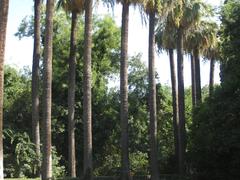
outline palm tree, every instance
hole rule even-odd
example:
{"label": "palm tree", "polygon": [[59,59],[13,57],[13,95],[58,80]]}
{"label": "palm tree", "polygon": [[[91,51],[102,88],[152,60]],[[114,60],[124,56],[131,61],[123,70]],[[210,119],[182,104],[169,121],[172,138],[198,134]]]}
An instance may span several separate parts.
{"label": "palm tree", "polygon": [[76,54],[77,34],[77,30],[78,14],[82,12],[83,12],[84,5],[84,1],[82,0],[59,0],[58,3],[58,8],[61,7],[67,12],[71,12],[72,16],[71,19],[71,27],[70,48],[69,60],[68,81],[68,132],[68,165],[69,175],[72,177],[76,177],[76,165],[75,144],[75,122],[74,118],[75,114],[75,97],[76,75]]}
{"label": "palm tree", "polygon": [[181,25],[178,29],[177,48],[177,66],[178,72],[177,70],[178,76],[178,97],[179,117],[179,128],[178,133],[179,133],[178,137],[179,145],[179,156],[178,154],[179,172],[180,174],[184,174],[184,165],[185,161],[184,159],[186,139],[185,136],[186,131],[185,128],[185,109],[184,90],[184,85],[183,66],[183,28]]}
{"label": "palm tree", "polygon": [[174,25],[170,22],[170,18],[169,18],[172,14],[169,13],[168,17],[164,21],[159,23],[156,36],[156,42],[158,46],[158,50],[160,53],[163,49],[167,51],[169,55],[170,69],[171,76],[172,90],[172,100],[173,116],[173,120],[174,140],[174,144],[176,161],[177,161],[178,153],[178,126],[179,122],[178,109],[178,94],[177,89],[176,74],[175,69],[174,54],[174,50],[176,47],[176,29],[171,25]]}
{"label": "palm tree", "polygon": [[[157,140],[157,123],[156,102],[156,92],[155,71],[155,29],[156,17],[160,12],[161,8],[166,9],[163,7],[167,6],[169,11],[170,10],[172,5],[172,1],[166,1],[152,0],[148,0],[144,2],[144,7],[146,12],[149,16],[149,43],[148,52],[149,58],[148,56],[149,75],[148,73],[149,79],[149,101],[150,123],[150,163],[151,179],[157,180],[159,179],[158,162],[157,153],[158,155]],[[162,11],[161,14],[166,14],[169,12],[167,11]]]}
{"label": "palm tree", "polygon": [[155,71],[155,19],[156,11],[155,7],[157,6],[155,1],[153,6],[154,8],[149,11],[149,43],[148,52],[149,58],[148,56],[149,76],[149,102],[150,122],[150,163],[151,179],[156,180],[160,179],[159,178],[158,166],[158,162],[157,153],[158,155],[157,146],[157,123],[156,102],[156,92]]}
{"label": "palm tree", "polygon": [[5,51],[5,47],[6,35],[8,16],[9,0],[1,0],[0,3],[0,180],[2,180],[4,179],[3,168],[3,129],[3,102],[4,76],[4,67]]}
{"label": "palm tree", "polygon": [[54,4],[54,0],[47,0],[46,19],[45,41],[44,48],[44,58],[43,65],[44,69],[43,78],[43,152],[42,173],[42,178],[43,180],[47,180],[52,178],[52,166],[51,149],[52,145],[51,140],[51,120],[52,94],[51,89],[52,91],[52,51],[53,29],[53,18]]}
{"label": "palm tree", "polygon": [[[213,97],[212,96],[214,89],[214,79],[215,63],[216,61],[219,57],[219,43],[216,36],[215,37],[216,40],[215,43],[212,43],[211,47],[206,49],[203,53],[203,55],[205,58],[210,60],[210,68],[209,85],[209,97]],[[214,29],[217,30],[217,29],[218,28]]]}
{"label": "palm tree", "polygon": [[130,172],[128,144],[128,70],[128,40],[129,18],[129,8],[130,4],[135,4],[141,1],[139,0],[117,0],[118,3],[119,1],[122,5],[122,16],[121,37],[121,50],[120,71],[120,97],[121,105],[120,109],[121,129],[121,167],[122,165],[121,178],[123,180],[130,179]]}
{"label": "palm tree", "polygon": [[177,30],[177,58],[178,80],[178,96],[179,118],[179,127],[178,134],[179,132],[178,139],[179,145],[178,162],[179,174],[184,176],[185,172],[185,162],[186,142],[186,138],[185,117],[185,112],[184,83],[184,79],[183,70],[184,66],[183,62],[184,42],[184,38],[188,29],[194,25],[199,21],[201,8],[202,3],[199,1],[186,1],[180,0],[178,5],[173,11],[177,14],[176,15],[173,20],[174,20]]}
{"label": "palm tree", "polygon": [[128,58],[128,38],[129,18],[129,3],[127,0],[123,0],[122,3],[122,17],[121,38],[121,51],[120,72],[120,92],[121,106],[120,110],[121,124],[121,167],[122,165],[121,179],[124,180],[130,179],[130,172],[128,144],[128,70],[127,72],[128,66],[128,62],[127,64]]}
{"label": "palm tree", "polygon": [[[39,62],[41,54],[40,39],[40,34],[41,32],[40,27],[41,7],[41,0],[35,0],[34,3],[34,47],[33,54],[32,73],[32,124],[33,142],[35,145],[35,149],[38,160],[40,157],[40,135],[39,116]],[[40,173],[39,169],[41,165],[40,161],[38,161],[37,164],[37,168],[36,175],[40,176],[39,172]]]}
{"label": "palm tree", "polygon": [[216,31],[217,27],[216,23],[205,21],[202,20],[199,24],[200,25],[193,27],[192,30],[191,29],[187,38],[187,43],[190,49],[192,49],[193,53],[193,61],[195,61],[195,66],[194,68],[196,72],[195,71],[195,76],[191,77],[195,80],[196,84],[196,105],[199,105],[201,102],[201,84],[200,65],[200,55],[207,51],[210,53],[210,49],[216,44]]}
{"label": "palm tree", "polygon": [[91,180],[93,178],[92,175],[92,108],[91,101],[92,97],[91,88],[91,81],[92,77],[91,70],[91,65],[92,37],[91,33],[92,29],[92,11],[93,1],[91,0],[87,0],[89,1],[85,1],[85,21],[84,42],[84,64],[83,85],[83,108],[84,130],[84,178],[87,179]]}

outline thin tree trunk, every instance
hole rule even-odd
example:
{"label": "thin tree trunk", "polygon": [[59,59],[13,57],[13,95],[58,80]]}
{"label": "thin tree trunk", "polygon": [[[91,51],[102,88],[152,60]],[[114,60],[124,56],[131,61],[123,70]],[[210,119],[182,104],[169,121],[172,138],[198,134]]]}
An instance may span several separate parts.
{"label": "thin tree trunk", "polygon": [[40,47],[40,27],[41,7],[41,0],[35,0],[34,9],[34,49],[33,54],[32,73],[32,129],[33,143],[35,144],[35,148],[36,154],[39,160],[36,164],[37,164],[36,175],[39,176],[40,174],[41,161],[40,160],[40,135],[39,116],[39,63],[41,50]]}
{"label": "thin tree trunk", "polygon": [[169,49],[169,53],[170,67],[171,76],[172,90],[172,98],[173,116],[173,121],[174,137],[175,155],[176,159],[178,160],[179,143],[178,140],[178,128],[179,124],[178,107],[178,96],[176,80],[175,64],[174,59],[174,53],[173,49]]}
{"label": "thin tree trunk", "polygon": [[42,179],[44,180],[48,180],[52,178],[52,164],[51,149],[52,145],[51,138],[51,119],[52,97],[52,51],[53,29],[53,20],[54,4],[54,0],[47,0],[46,19],[45,43],[44,46],[44,59],[43,63],[44,69],[43,78],[44,82],[43,83],[43,152],[42,173]]}
{"label": "thin tree trunk", "polygon": [[215,62],[214,58],[211,58],[210,61],[210,73],[209,88],[209,95],[211,98],[213,93],[214,87],[214,76],[215,66]]}
{"label": "thin tree trunk", "polygon": [[121,121],[121,164],[122,168],[121,177],[122,180],[126,180],[130,179],[129,157],[128,144],[128,37],[129,17],[129,3],[125,1],[122,4],[122,18],[121,39],[121,60],[120,65],[121,63],[120,74],[120,79],[121,107],[120,111]]}
{"label": "thin tree trunk", "polygon": [[196,104],[199,105],[200,105],[202,101],[201,90],[201,79],[200,68],[200,64],[199,51],[200,50],[196,49],[195,48],[194,52],[193,56],[194,54],[195,63],[195,67],[196,75],[195,73],[196,77],[195,75],[196,85]]}
{"label": "thin tree trunk", "polygon": [[4,68],[5,50],[6,35],[8,16],[9,0],[1,0],[0,3],[0,180],[2,180],[4,179],[3,168],[3,102],[4,76]]}
{"label": "thin tree trunk", "polygon": [[68,98],[68,144],[69,142],[68,151],[68,160],[69,166],[68,164],[69,171],[69,175],[72,177],[76,177],[76,166],[75,147],[75,122],[74,118],[75,114],[75,97],[76,69],[76,48],[77,28],[77,22],[78,18],[77,17],[77,13],[73,11],[72,14],[71,34],[70,45],[69,67],[69,79]]}
{"label": "thin tree trunk", "polygon": [[150,121],[150,167],[151,179],[154,180],[159,180],[158,164],[158,160],[157,155],[158,154],[157,147],[157,123],[156,102],[156,92],[155,71],[155,11],[151,11],[149,15],[149,63],[148,61],[149,67],[149,101]]}
{"label": "thin tree trunk", "polygon": [[190,54],[191,62],[191,72],[192,88],[192,107],[195,107],[197,102],[196,101],[196,78],[195,80],[196,75],[195,64],[195,59],[192,53]]}
{"label": "thin tree trunk", "polygon": [[177,59],[178,79],[178,97],[179,117],[179,131],[178,129],[179,153],[178,158],[179,158],[178,162],[179,166],[179,173],[180,175],[184,175],[185,173],[185,160],[186,142],[186,138],[185,119],[185,107],[184,88],[184,77],[183,70],[184,66],[183,59],[183,31],[181,27],[178,30],[177,49]]}
{"label": "thin tree trunk", "polygon": [[92,77],[91,70],[91,66],[92,36],[91,32],[92,30],[92,11],[93,1],[91,0],[87,0],[89,1],[85,1],[85,22],[84,43],[84,64],[83,85],[83,108],[84,130],[84,175],[85,179],[93,180],[92,179],[92,170],[92,120],[92,107],[91,100],[92,96],[91,89],[91,81]]}

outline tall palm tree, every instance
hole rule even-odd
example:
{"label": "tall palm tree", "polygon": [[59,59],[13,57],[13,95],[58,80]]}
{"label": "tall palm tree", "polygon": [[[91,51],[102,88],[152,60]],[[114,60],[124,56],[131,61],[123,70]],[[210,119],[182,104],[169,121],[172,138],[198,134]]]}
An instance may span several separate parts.
{"label": "tall palm tree", "polygon": [[178,97],[179,117],[179,128],[178,133],[179,133],[178,137],[179,145],[179,156],[178,154],[179,172],[180,174],[184,174],[185,168],[184,170],[185,156],[184,158],[185,152],[186,140],[185,136],[186,132],[185,127],[185,109],[184,90],[184,85],[183,66],[183,28],[181,25],[178,30],[177,47],[177,66],[178,72],[177,70],[178,78]]}
{"label": "tall palm tree", "polygon": [[3,99],[4,73],[4,68],[5,50],[6,35],[8,16],[9,0],[1,0],[0,3],[0,180],[2,180],[4,179],[3,168],[3,129]]}
{"label": "tall palm tree", "polygon": [[84,130],[84,175],[85,179],[93,180],[92,179],[92,127],[92,106],[91,101],[92,97],[91,88],[91,81],[92,77],[91,70],[91,63],[92,57],[91,59],[92,43],[92,33],[91,35],[92,27],[92,17],[93,1],[91,0],[87,0],[89,1],[85,1],[85,21],[84,42],[84,64],[83,85],[83,108]]}
{"label": "tall palm tree", "polygon": [[51,149],[52,145],[51,140],[51,118],[52,96],[52,52],[53,30],[53,22],[54,4],[54,0],[47,0],[46,19],[45,41],[44,48],[44,58],[43,65],[44,69],[43,78],[43,128],[43,152],[42,173],[42,178],[43,180],[47,180],[52,178],[52,166]]}
{"label": "tall palm tree", "polygon": [[72,177],[76,177],[76,165],[75,144],[75,122],[74,118],[75,114],[75,98],[76,76],[76,60],[77,30],[78,14],[83,12],[84,6],[84,0],[59,0],[58,3],[58,8],[61,7],[67,12],[71,12],[71,27],[70,48],[69,60],[68,81],[68,167],[69,175]]}
{"label": "tall palm tree", "polygon": [[[157,153],[158,155],[157,140],[157,123],[156,102],[156,92],[155,71],[155,31],[156,17],[160,12],[161,8],[165,6],[169,6],[168,7],[172,5],[172,1],[168,1],[152,0],[146,0],[148,1],[144,1],[144,7],[146,12],[149,16],[149,43],[148,52],[149,58],[148,56],[149,75],[148,73],[149,79],[149,101],[150,123],[150,163],[151,179],[156,180],[160,179],[159,178],[158,163]],[[169,12],[164,11],[165,15]],[[163,14],[163,11],[160,13]]]}
{"label": "tall palm tree", "polygon": [[[38,160],[40,157],[40,135],[39,116],[39,63],[41,54],[40,39],[40,35],[41,31],[40,28],[41,8],[42,0],[35,0],[34,3],[34,47],[33,54],[32,73],[32,126],[33,142],[35,145],[35,149]],[[41,165],[40,161],[38,161],[37,164],[37,170],[36,174],[37,176],[41,175],[38,173],[40,173],[39,169]]]}
{"label": "tall palm tree", "polygon": [[[155,71],[155,20],[156,10],[154,7],[149,13],[149,42],[148,53],[149,79],[149,102],[150,122],[150,163],[151,179],[156,180],[160,179],[159,178],[158,166],[157,149],[157,123],[156,102],[156,92]],[[155,7],[156,5],[156,1],[155,1],[153,6]]]}
{"label": "tall palm tree", "polygon": [[128,40],[129,18],[129,8],[130,4],[135,4],[141,1],[139,0],[118,0],[116,1],[122,4],[122,16],[121,37],[121,50],[120,71],[120,98],[121,104],[120,108],[121,130],[121,168],[122,166],[121,175],[121,179],[124,180],[130,179],[130,170],[128,144]]}
{"label": "tall palm tree", "polygon": [[198,26],[193,27],[189,32],[189,34],[187,38],[187,43],[189,47],[193,53],[193,60],[195,63],[195,68],[194,66],[195,72],[193,79],[195,80],[196,86],[196,105],[199,105],[201,102],[201,83],[200,64],[200,55],[207,51],[210,53],[210,49],[216,44],[216,31],[217,27],[216,23],[211,22],[203,20],[199,22]]}
{"label": "tall palm tree", "polygon": [[128,144],[128,70],[127,72],[128,66],[128,62],[127,64],[128,58],[128,38],[129,18],[129,1],[125,0],[124,0],[120,3],[122,3],[122,17],[121,38],[121,50],[120,71],[120,92],[121,106],[120,110],[121,124],[121,164],[122,168],[121,177],[122,180],[126,180],[130,179],[130,172]]}
{"label": "tall palm tree", "polygon": [[171,76],[172,92],[172,99],[173,117],[173,121],[174,139],[174,144],[176,161],[177,161],[178,153],[178,126],[179,122],[178,109],[178,94],[177,89],[176,74],[175,67],[174,54],[174,50],[176,47],[176,29],[173,27],[169,17],[173,15],[170,12],[168,16],[165,21],[159,23],[158,26],[156,37],[156,44],[157,42],[159,52],[163,51],[161,50],[163,49],[167,51],[169,55],[170,69]]}
{"label": "tall palm tree", "polygon": [[180,0],[178,5],[174,10],[175,14],[177,15],[173,17],[177,30],[177,58],[178,80],[178,96],[179,118],[179,128],[178,133],[179,133],[178,137],[179,145],[178,162],[179,174],[184,175],[185,173],[185,164],[186,140],[186,135],[185,118],[185,114],[184,81],[184,77],[183,73],[184,63],[183,64],[184,40],[185,36],[188,29],[193,26],[199,21],[202,2],[198,1],[199,0],[190,1],[186,1]]}
{"label": "tall palm tree", "polygon": [[76,12],[72,12],[71,37],[70,44],[69,67],[69,72],[68,79],[69,77],[68,84],[68,163],[69,175],[72,177],[76,177],[76,166],[75,147],[75,122],[74,118],[75,108],[75,96],[76,76],[76,44],[77,24],[77,14]]}

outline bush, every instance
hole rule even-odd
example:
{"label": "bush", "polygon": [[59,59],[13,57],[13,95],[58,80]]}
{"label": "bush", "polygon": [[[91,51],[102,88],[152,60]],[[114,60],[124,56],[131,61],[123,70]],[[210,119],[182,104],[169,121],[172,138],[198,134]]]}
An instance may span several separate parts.
{"label": "bush", "polygon": [[[12,130],[8,129],[5,129],[3,133],[4,133],[4,142],[5,146],[4,147],[4,173],[6,177],[16,177],[14,178],[23,177],[34,177],[36,174],[36,172],[39,167],[37,167],[39,161],[41,161],[41,156],[40,158],[36,156],[35,150],[35,146],[31,141],[29,135],[25,132],[16,132]],[[60,165],[60,161],[62,157],[58,155],[55,147],[53,147],[52,150],[52,157],[53,177],[61,177],[65,176],[65,167]]]}

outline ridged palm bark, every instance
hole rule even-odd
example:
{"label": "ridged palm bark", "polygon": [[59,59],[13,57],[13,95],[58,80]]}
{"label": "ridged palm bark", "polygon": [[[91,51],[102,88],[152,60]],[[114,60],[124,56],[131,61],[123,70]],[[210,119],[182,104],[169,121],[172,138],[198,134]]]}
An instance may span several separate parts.
{"label": "ridged palm bark", "polygon": [[185,156],[186,142],[186,138],[185,119],[185,108],[184,89],[184,77],[183,70],[184,66],[183,59],[183,27],[180,26],[178,29],[177,36],[177,60],[178,80],[178,97],[179,117],[179,121],[178,138],[179,146],[178,161],[179,173],[182,175],[186,174],[185,173]]}
{"label": "ridged palm bark", "polygon": [[150,122],[150,165],[151,179],[154,180],[159,180],[158,162],[157,153],[158,155],[157,144],[157,121],[156,100],[156,92],[155,71],[155,10],[151,10],[149,13],[149,45],[148,50],[149,58],[148,62],[149,68],[149,102]]}
{"label": "ridged palm bark", "polygon": [[191,63],[191,75],[192,87],[191,85],[192,89],[192,107],[195,107],[197,103],[196,96],[196,80],[195,76],[196,78],[195,63],[195,59],[192,53],[190,53]]}
{"label": "ridged palm bark", "polygon": [[75,97],[76,77],[76,48],[77,40],[76,42],[77,34],[77,20],[78,22],[77,13],[72,11],[71,35],[70,42],[69,68],[68,93],[68,163],[69,175],[72,177],[76,177],[76,166],[75,145],[75,122],[74,118],[75,114]]}
{"label": "ridged palm bark", "polygon": [[210,61],[210,71],[209,86],[209,95],[211,98],[213,93],[214,87],[214,76],[215,66],[215,62],[214,58],[211,58]]}
{"label": "ridged palm bark", "polygon": [[130,172],[128,144],[128,39],[129,19],[129,2],[126,0],[122,1],[122,18],[121,39],[121,51],[120,72],[120,92],[121,106],[120,110],[121,124],[121,164],[122,168],[121,177],[122,180],[126,180],[130,179]]}
{"label": "ridged palm bark", "polygon": [[2,180],[4,179],[3,166],[3,100],[4,82],[4,67],[5,51],[6,33],[7,28],[8,16],[9,0],[1,0],[0,3],[0,180]]}
{"label": "ridged palm bark", "polygon": [[45,41],[44,48],[44,58],[43,65],[44,69],[43,76],[43,152],[42,173],[42,179],[44,180],[48,180],[52,178],[52,162],[51,149],[52,145],[51,136],[51,120],[52,98],[52,57],[53,25],[54,4],[54,0],[47,0],[46,19]]}
{"label": "ridged palm bark", "polygon": [[[35,151],[38,158],[39,159],[40,159],[40,134],[39,115],[39,63],[41,54],[40,39],[40,35],[41,31],[40,28],[41,8],[41,0],[35,0],[34,3],[34,47],[33,54],[32,73],[32,130],[33,142],[35,145]],[[36,175],[39,176],[40,174],[41,161],[40,160],[37,163]]]}
{"label": "ridged palm bark", "polygon": [[196,105],[200,105],[202,101],[201,85],[201,80],[200,65],[200,60],[199,49],[194,49],[193,54],[195,62],[195,74],[196,90]]}
{"label": "ridged palm bark", "polygon": [[65,12],[70,13],[71,13],[71,27],[70,46],[70,50],[68,64],[69,64],[68,73],[68,172],[71,177],[76,177],[76,166],[75,133],[75,100],[76,78],[76,55],[77,45],[78,15],[84,11],[84,0],[58,0],[57,7],[59,8],[63,8]]}
{"label": "ridged palm bark", "polygon": [[178,106],[178,95],[176,79],[175,65],[174,58],[174,51],[173,49],[169,49],[169,53],[170,71],[171,75],[172,93],[172,98],[173,116],[173,120],[174,138],[175,156],[176,157],[178,157],[178,151],[179,146],[178,137],[178,129],[179,123]]}
{"label": "ridged palm bark", "polygon": [[92,106],[91,102],[92,100],[91,83],[92,79],[91,66],[92,57],[91,59],[92,43],[92,15],[93,1],[91,0],[87,0],[89,1],[85,1],[85,21],[84,42],[84,60],[83,87],[83,109],[84,131],[84,178],[90,180],[94,179],[93,178],[92,171],[93,171],[92,162]]}

